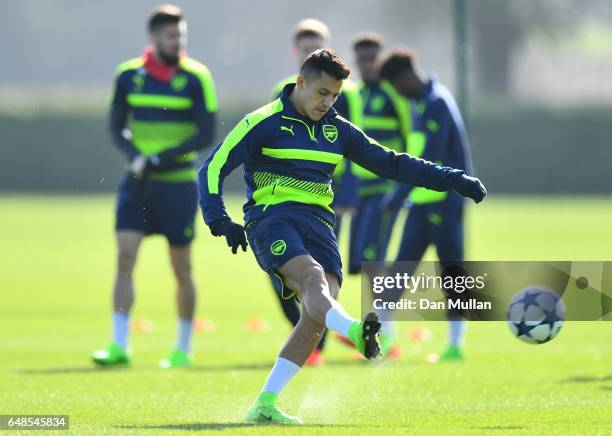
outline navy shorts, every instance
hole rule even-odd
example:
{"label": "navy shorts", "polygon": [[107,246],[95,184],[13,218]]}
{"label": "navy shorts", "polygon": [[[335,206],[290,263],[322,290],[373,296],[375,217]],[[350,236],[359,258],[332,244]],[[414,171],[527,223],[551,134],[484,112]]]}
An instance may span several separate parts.
{"label": "navy shorts", "polygon": [[446,200],[441,202],[421,205],[414,205],[410,208],[404,229],[397,258],[398,261],[420,261],[429,245],[434,244],[436,248],[438,257],[442,261],[448,261],[452,262],[463,260],[464,253],[463,204]]}
{"label": "navy shorts", "polygon": [[[438,203],[419,205],[413,205],[410,209],[406,222],[397,258],[398,261],[420,261],[429,245],[434,244],[441,264],[444,268],[448,264],[452,265],[464,259],[463,205],[454,201],[446,200]],[[451,308],[448,312],[449,319],[454,319],[461,316],[461,310]],[[458,294],[444,292],[449,297]],[[412,275],[415,271],[405,271]],[[415,263],[413,267],[417,268]]]}
{"label": "navy shorts", "polygon": [[293,211],[284,215],[269,215],[248,223],[246,231],[249,243],[260,267],[270,275],[276,292],[284,298],[289,298],[295,290],[286,290],[276,269],[295,257],[301,255],[310,255],[320,264],[325,272],[334,274],[338,277],[339,283],[342,283],[342,263],[340,258],[338,245],[334,231],[333,226],[309,211]]}
{"label": "navy shorts", "polygon": [[194,224],[197,208],[197,186],[195,182],[179,183],[137,179],[130,174],[126,174],[119,188],[116,212],[116,230],[135,230],[148,234],[163,234],[171,246],[178,246],[189,244],[194,238]]}
{"label": "navy shorts", "polygon": [[384,194],[376,194],[360,198],[357,213],[354,217],[351,226],[351,245],[349,257],[349,272],[355,274],[361,271],[361,263],[368,261],[384,261],[386,256],[387,249],[392,230],[398,213],[388,214],[383,214],[380,209],[380,205],[384,197]]}

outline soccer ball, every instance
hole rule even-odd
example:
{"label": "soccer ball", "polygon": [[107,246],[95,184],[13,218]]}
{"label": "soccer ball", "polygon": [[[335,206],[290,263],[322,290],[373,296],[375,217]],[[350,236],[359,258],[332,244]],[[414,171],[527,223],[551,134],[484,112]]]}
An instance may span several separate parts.
{"label": "soccer ball", "polygon": [[565,319],[565,307],[561,298],[553,289],[545,286],[529,286],[515,294],[510,303],[507,316],[510,329],[516,338],[531,344],[541,344],[552,340],[559,332]]}

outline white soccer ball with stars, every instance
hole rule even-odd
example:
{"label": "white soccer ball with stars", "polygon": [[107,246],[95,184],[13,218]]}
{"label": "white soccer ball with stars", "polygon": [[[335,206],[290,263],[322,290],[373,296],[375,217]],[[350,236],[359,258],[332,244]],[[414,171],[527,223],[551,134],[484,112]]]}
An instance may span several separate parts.
{"label": "white soccer ball with stars", "polygon": [[537,285],[525,288],[515,294],[509,305],[508,312],[508,324],[514,336],[523,341],[532,344],[542,344],[548,342],[557,336],[565,320],[565,306],[560,296],[550,287]]}

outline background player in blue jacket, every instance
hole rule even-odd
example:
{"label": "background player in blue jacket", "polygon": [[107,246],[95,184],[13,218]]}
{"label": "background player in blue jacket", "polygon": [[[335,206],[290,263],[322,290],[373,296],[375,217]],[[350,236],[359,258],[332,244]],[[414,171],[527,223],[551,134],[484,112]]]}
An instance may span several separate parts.
{"label": "background player in blue jacket", "polygon": [[194,163],[198,153],[214,139],[217,102],[211,74],[205,66],[182,53],[186,36],[186,26],[181,10],[173,6],[167,5],[154,10],[149,20],[149,36],[152,46],[147,48],[142,56],[122,63],[117,69],[110,117],[111,133],[116,144],[124,153],[128,161],[128,169],[119,189],[116,213],[116,238],[118,246],[118,267],[113,294],[113,341],[106,349],[95,351],[92,356],[95,363],[108,366],[129,363],[128,343],[129,315],[134,299],[132,275],[139,246],[144,236],[157,233],[165,236],[170,246],[170,259],[177,280],[178,334],[175,349],[160,363],[162,367],[188,366],[190,362],[190,346],[196,298],[196,291],[191,272],[191,242],[194,237],[194,221],[197,205],[196,169]]}
{"label": "background player in blue jacket", "polygon": [[[413,101],[415,109],[413,131],[409,140],[409,153],[435,163],[460,169],[467,174],[473,173],[464,123],[457,105],[449,90],[432,75],[428,76],[420,70],[415,53],[407,49],[395,49],[383,61],[380,74],[393,85],[397,92]],[[382,202],[382,212],[394,214],[407,200],[411,206],[405,225],[397,261],[420,261],[428,246],[434,244],[441,264],[464,260],[464,199],[454,192],[440,192],[401,183]],[[463,356],[461,346],[466,323],[458,311],[449,311],[449,345],[441,356],[441,360],[460,360]],[[384,322],[381,337],[389,340],[395,336],[390,322]]]}
{"label": "background player in blue jacket", "polygon": [[344,156],[381,176],[441,191],[453,189],[479,202],[487,194],[479,180],[465,175],[461,170],[445,167],[382,147],[337,113],[332,106],[340,94],[344,80],[350,75],[350,69],[331,49],[317,50],[305,59],[295,84],[286,85],[280,98],[244,117],[209,155],[199,173],[199,194],[203,216],[213,235],[225,237],[233,253],[247,249],[245,227],[232,221],[225,208],[222,193],[223,179],[239,165],[244,165],[247,201],[244,205],[246,231],[249,243],[261,268],[271,275],[280,292],[297,293],[302,304],[300,320],[286,341],[259,396],[247,413],[246,420],[251,422],[295,424],[302,422],[280,411],[276,405],[277,396],[293,378],[317,345],[324,330],[328,328],[348,338],[367,359],[376,358],[380,352],[377,334],[380,325],[375,314],[371,313],[361,322],[349,316],[336,300],[342,283],[342,267],[336,237],[333,231],[334,215],[331,205],[334,199],[331,183],[333,172]]}
{"label": "background player in blue jacket", "polygon": [[[363,115],[364,131],[367,135],[383,145],[398,152],[406,152],[407,143],[411,128],[410,102],[398,93],[387,81],[379,77],[377,66],[384,42],[383,37],[377,33],[365,32],[354,37],[353,46],[355,61],[362,79],[360,87],[364,111]],[[351,247],[349,261],[349,272],[355,274],[361,272],[361,262],[384,260],[389,237],[395,217],[389,214],[383,217],[379,212],[381,200],[395,186],[395,182],[380,177],[367,169],[354,164],[353,171],[360,180],[358,193],[359,197],[357,212],[352,222],[351,231]],[[398,357],[395,348],[392,352],[385,350],[391,357]]]}
{"label": "background player in blue jacket", "polygon": [[[332,187],[334,191],[334,202],[332,206],[336,215],[336,221],[334,227],[336,235],[340,234],[342,223],[357,211],[357,198],[358,180],[353,173],[351,161],[344,159],[337,167],[333,176]],[[300,68],[306,57],[316,50],[329,47],[331,42],[331,35],[328,27],[321,21],[314,19],[305,19],[297,23],[293,32],[293,53],[298,62],[296,67]],[[358,86],[349,80],[345,80],[341,94],[334,104],[334,109],[342,116],[358,127],[362,128],[362,104]],[[299,305],[294,298],[285,298],[277,294],[283,312],[294,327],[299,320],[300,314]],[[307,361],[306,365],[319,365],[323,363],[322,352],[325,346],[327,334],[324,333],[317,347]],[[272,93],[272,100],[280,97],[285,86],[296,81],[297,73],[283,80],[276,85]],[[349,242],[349,252],[353,244],[353,236],[355,232],[351,232],[351,238]]]}

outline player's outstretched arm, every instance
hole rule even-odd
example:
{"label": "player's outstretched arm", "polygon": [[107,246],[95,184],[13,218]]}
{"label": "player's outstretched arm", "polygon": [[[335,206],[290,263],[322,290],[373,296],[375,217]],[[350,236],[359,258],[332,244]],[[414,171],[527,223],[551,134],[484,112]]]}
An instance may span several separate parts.
{"label": "player's outstretched arm", "polygon": [[478,204],[485,196],[487,191],[479,179],[465,175],[463,171],[448,167],[442,167],[428,161],[416,158],[404,153],[398,153],[382,146],[354,126],[349,124],[349,138],[345,146],[345,154],[348,158],[367,169],[382,177],[439,191],[446,191],[453,190],[464,196],[472,199]]}

